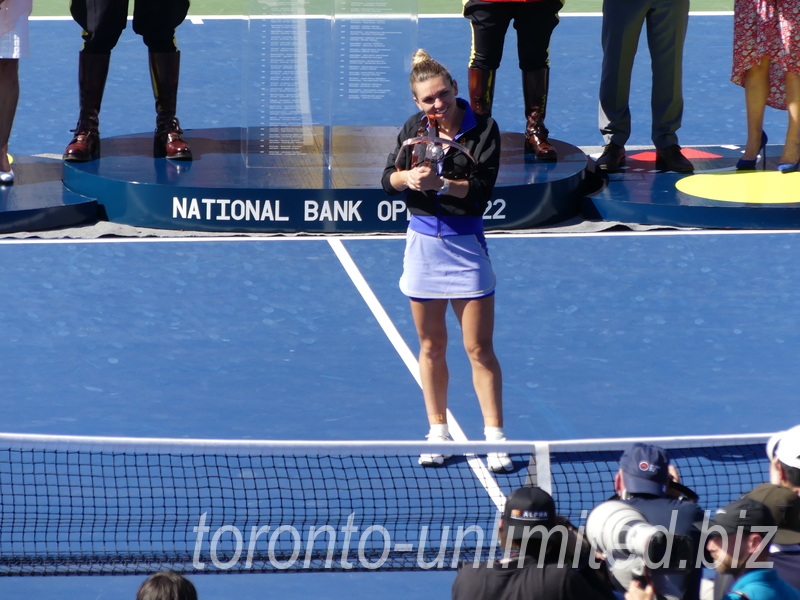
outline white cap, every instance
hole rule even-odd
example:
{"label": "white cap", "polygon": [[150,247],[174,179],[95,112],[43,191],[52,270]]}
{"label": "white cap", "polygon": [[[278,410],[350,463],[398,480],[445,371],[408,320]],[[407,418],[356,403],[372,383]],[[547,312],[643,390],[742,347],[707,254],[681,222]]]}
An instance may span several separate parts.
{"label": "white cap", "polygon": [[776,458],[782,463],[788,466],[796,468],[800,468],[800,424],[788,430],[776,433],[768,441],[766,448],[769,459]]}

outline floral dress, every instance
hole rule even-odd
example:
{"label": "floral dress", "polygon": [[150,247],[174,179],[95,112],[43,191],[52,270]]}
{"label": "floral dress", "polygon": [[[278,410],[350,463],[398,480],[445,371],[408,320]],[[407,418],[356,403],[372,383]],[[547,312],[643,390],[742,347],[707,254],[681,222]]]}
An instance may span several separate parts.
{"label": "floral dress", "polygon": [[800,75],[800,0],[735,0],[734,33],[732,82],[744,87],[745,75],[748,70],[757,65],[763,55],[770,59],[768,105],[777,109],[786,110],[786,102],[784,73],[789,71]]}

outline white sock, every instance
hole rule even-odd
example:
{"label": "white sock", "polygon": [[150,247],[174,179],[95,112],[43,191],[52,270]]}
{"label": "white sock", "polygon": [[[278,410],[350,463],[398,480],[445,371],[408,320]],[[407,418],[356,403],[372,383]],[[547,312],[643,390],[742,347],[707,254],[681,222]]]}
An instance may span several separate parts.
{"label": "white sock", "polygon": [[484,427],[484,433],[486,441],[501,441],[505,439],[505,435],[502,427]]}
{"label": "white sock", "polygon": [[434,424],[430,425],[429,437],[449,437],[449,428],[447,423],[442,424]]}

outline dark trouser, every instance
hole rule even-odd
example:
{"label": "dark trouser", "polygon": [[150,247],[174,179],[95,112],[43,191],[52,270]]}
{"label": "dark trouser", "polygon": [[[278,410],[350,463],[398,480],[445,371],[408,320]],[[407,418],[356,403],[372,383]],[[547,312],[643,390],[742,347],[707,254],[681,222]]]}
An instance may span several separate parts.
{"label": "dark trouser", "polygon": [[651,97],[652,129],[651,134],[654,145],[659,150],[678,143],[677,132],[681,125],[683,110],[682,83],[682,70],[683,50],[688,22],[689,0],[604,0],[602,32],[603,59],[599,95],[599,127],[606,143],[625,144],[631,134],[631,117],[629,103],[632,70],[642,28],[646,25],[647,38],[652,64],[652,86]]}
{"label": "dark trouser", "polygon": [[549,45],[552,32],[559,22],[558,11],[564,6],[560,0],[543,0],[532,2],[486,2],[478,0],[469,0],[464,7],[464,16],[471,21],[472,33],[472,46],[469,67],[491,70],[499,68],[502,56],[505,35],[512,18],[517,35],[519,68],[524,71],[532,71],[548,67]]}
{"label": "dark trouser", "polygon": [[[83,29],[84,46],[83,51],[92,54],[109,54],[117,43],[127,23],[128,0],[71,0],[70,9],[73,18]],[[133,30],[142,37],[150,52],[175,52],[177,48],[174,34],[176,29],[185,19],[189,6],[189,0],[134,0]]]}

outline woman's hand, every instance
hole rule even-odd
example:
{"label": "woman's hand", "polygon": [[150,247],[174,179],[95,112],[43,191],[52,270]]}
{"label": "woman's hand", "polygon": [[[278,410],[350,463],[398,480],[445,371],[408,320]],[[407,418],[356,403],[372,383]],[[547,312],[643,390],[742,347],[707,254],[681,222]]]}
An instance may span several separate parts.
{"label": "woman's hand", "polygon": [[430,166],[422,165],[407,171],[407,187],[412,190],[422,192],[430,190],[437,191],[442,187],[442,180]]}

